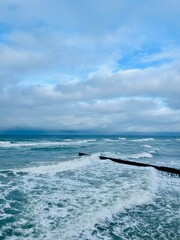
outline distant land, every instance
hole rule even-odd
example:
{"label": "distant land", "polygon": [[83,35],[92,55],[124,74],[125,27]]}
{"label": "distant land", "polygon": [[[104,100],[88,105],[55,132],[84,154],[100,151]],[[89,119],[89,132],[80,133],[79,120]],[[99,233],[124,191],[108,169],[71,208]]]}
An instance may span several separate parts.
{"label": "distant land", "polygon": [[115,132],[95,130],[56,130],[32,129],[21,129],[17,128],[19,129],[12,129],[0,130],[0,135],[72,135],[76,136],[89,135],[104,135],[131,136],[180,136],[180,132]]}

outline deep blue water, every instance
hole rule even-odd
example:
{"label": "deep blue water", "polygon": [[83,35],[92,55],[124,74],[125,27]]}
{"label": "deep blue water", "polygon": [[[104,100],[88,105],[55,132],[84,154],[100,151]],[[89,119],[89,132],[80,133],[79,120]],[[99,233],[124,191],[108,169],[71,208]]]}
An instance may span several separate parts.
{"label": "deep blue water", "polygon": [[[166,174],[151,168],[147,168],[123,165],[106,160],[99,160],[98,156],[102,154],[108,156],[155,164],[180,168],[180,137],[147,137],[95,136],[0,136],[0,239],[21,240],[43,239],[48,240],[54,239],[58,240],[93,239],[125,239],[142,239],[173,240],[180,239],[180,178],[175,175]],[[90,153],[88,156],[79,157],[78,152]]]}

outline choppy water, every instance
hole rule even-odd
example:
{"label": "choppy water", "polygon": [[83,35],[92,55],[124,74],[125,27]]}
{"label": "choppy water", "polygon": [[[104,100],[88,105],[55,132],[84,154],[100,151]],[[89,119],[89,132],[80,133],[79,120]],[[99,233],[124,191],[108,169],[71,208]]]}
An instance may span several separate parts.
{"label": "choppy water", "polygon": [[[0,239],[21,240],[43,239],[48,240],[54,239],[58,240],[113,239],[117,240],[140,239],[166,239],[173,240],[180,239],[180,178],[148,168],[133,167],[115,163],[108,160],[98,160],[100,154],[143,162],[180,168],[180,137],[146,137],[90,136],[76,137],[70,136],[66,137],[58,136],[39,136],[33,137],[23,136],[0,137]],[[89,156],[78,157],[78,152],[90,153]]]}

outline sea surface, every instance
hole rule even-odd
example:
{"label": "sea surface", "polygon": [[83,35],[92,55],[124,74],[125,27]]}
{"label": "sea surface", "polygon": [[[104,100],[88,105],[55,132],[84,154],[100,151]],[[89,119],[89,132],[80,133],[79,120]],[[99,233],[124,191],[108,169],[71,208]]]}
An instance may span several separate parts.
{"label": "sea surface", "polygon": [[[127,240],[136,240],[141,239],[146,240],[180,240],[180,177],[162,172],[149,168],[124,165],[107,160],[100,160],[98,155],[102,155],[159,165],[180,168],[180,137],[116,136],[0,136],[0,240],[30,240],[34,239],[43,240],[98,240],[102,239]],[[79,157],[78,152],[84,152],[90,155]]]}

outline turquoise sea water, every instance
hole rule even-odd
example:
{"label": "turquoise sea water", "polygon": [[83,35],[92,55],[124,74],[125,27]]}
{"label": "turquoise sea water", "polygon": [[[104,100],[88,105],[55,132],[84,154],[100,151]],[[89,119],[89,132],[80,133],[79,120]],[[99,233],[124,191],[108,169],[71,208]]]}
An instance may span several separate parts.
{"label": "turquoise sea water", "polygon": [[[110,239],[120,240],[139,239],[176,240],[180,239],[180,178],[175,175],[166,174],[151,168],[147,168],[123,165],[106,160],[99,160],[98,156],[101,154],[114,157],[173,167],[180,168],[180,137],[150,137],[90,136],[0,136],[0,239],[14,240],[51,239],[61,240]],[[78,152],[90,153],[89,156],[78,157]]]}

